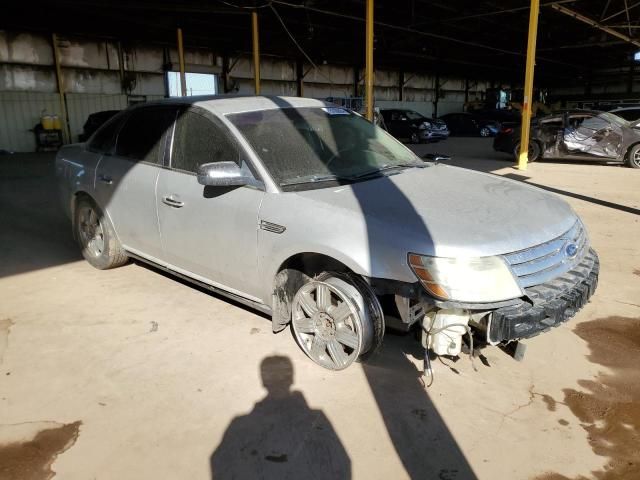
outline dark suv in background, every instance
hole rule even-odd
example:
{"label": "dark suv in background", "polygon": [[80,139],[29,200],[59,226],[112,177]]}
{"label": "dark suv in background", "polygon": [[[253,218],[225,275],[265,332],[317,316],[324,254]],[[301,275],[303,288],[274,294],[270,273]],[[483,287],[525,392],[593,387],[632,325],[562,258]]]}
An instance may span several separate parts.
{"label": "dark suv in background", "polygon": [[120,110],[107,110],[93,113],[88,116],[83,127],[83,133],[79,134],[78,141],[81,142],[86,142],[90,138],[93,133],[111,118],[117,114]]}
{"label": "dark suv in background", "polygon": [[451,135],[458,136],[477,136],[486,137],[495,136],[501,128],[500,122],[475,113],[459,112],[461,113],[452,113],[446,114],[441,117],[450,129]]}
{"label": "dark suv in background", "polygon": [[415,111],[403,109],[382,109],[381,113],[383,117],[386,128],[393,136],[399,139],[406,140],[412,143],[434,142],[448,138],[450,133],[446,123],[439,119],[430,119]]}

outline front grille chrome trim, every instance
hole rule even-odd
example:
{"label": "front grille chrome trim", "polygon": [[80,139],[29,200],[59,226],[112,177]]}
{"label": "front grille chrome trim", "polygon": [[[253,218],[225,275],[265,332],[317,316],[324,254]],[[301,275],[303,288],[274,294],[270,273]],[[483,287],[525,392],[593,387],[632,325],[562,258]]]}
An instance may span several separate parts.
{"label": "front grille chrome trim", "polygon": [[[573,227],[562,235],[545,243],[523,250],[511,253],[503,256],[515,275],[522,289],[547,282],[567,272],[581,260],[588,248],[588,240],[586,231],[580,220],[577,220]],[[567,254],[567,247],[573,243],[577,248],[577,254],[572,257]]]}

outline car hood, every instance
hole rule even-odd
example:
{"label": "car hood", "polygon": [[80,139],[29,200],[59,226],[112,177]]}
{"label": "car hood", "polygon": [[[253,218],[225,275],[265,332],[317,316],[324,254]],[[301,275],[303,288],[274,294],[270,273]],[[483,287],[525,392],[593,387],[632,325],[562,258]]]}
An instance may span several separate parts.
{"label": "car hood", "polygon": [[[291,193],[297,198],[296,210],[306,212],[316,218],[313,223],[332,230],[331,234],[339,237],[343,232],[353,240],[354,235],[347,232],[359,231],[359,237],[365,236],[371,254],[397,249],[405,256],[407,251],[444,257],[497,255],[521,250],[547,241],[561,235],[571,228],[578,218],[565,201],[555,195],[525,184],[498,176],[445,165],[439,164],[421,168],[407,169],[398,174],[349,185]],[[314,234],[322,234],[318,229]]]}

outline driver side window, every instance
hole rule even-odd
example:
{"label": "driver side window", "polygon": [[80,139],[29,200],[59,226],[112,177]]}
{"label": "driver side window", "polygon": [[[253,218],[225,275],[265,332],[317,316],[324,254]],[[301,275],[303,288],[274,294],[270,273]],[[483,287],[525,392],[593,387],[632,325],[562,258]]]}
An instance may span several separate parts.
{"label": "driver side window", "polygon": [[171,168],[187,172],[195,173],[200,165],[210,163],[225,161],[232,161],[240,165],[240,157],[238,148],[235,144],[222,129],[208,118],[194,111],[188,110],[180,114],[176,122],[171,160]]}

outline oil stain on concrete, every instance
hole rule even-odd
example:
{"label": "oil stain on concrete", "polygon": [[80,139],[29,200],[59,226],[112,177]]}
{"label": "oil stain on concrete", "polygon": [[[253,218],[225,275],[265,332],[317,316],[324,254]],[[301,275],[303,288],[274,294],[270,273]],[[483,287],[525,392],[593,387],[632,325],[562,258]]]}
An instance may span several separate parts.
{"label": "oil stain on concrete", "polygon": [[46,422],[51,428],[42,429],[28,439],[0,444],[0,479],[5,480],[48,480],[54,477],[55,473],[51,467],[57,456],[69,449],[74,445],[79,435],[81,421],[68,424],[59,424],[52,422]]}
{"label": "oil stain on concrete", "polygon": [[[600,480],[640,480],[640,319],[615,316],[578,324],[575,332],[587,342],[590,349],[589,360],[608,368],[612,373],[602,373],[592,380],[582,380],[579,383],[583,390],[564,389],[565,402],[587,433],[590,446],[597,455],[608,457],[609,461],[603,469],[592,472],[593,478]],[[568,477],[553,473],[548,473],[537,478],[541,480],[569,480]],[[584,476],[575,480],[587,480]]]}

